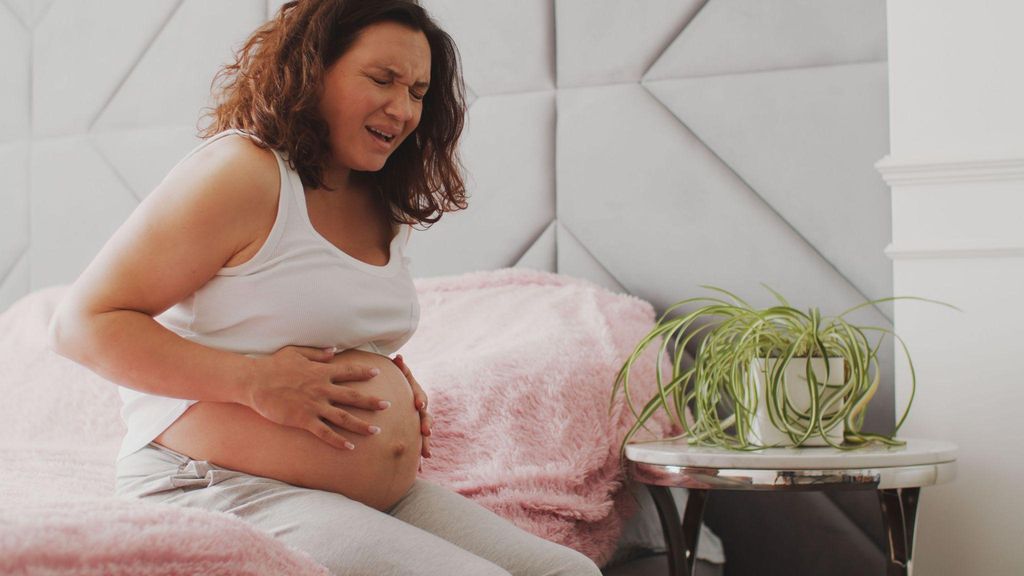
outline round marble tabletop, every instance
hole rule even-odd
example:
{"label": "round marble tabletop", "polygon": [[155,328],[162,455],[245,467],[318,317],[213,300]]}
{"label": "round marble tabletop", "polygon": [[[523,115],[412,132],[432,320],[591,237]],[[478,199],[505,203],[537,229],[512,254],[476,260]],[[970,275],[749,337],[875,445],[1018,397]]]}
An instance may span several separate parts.
{"label": "round marble tabletop", "polygon": [[896,489],[946,483],[956,476],[956,446],[947,442],[918,439],[902,439],[907,443],[901,446],[870,445],[854,450],[841,450],[829,447],[773,448],[744,452],[688,445],[685,440],[646,442],[627,446],[626,453],[632,478],[646,484],[657,486],[674,486],[692,489],[773,490]]}
{"label": "round marble tabletop", "polygon": [[852,450],[842,450],[829,447],[772,448],[743,452],[718,448],[689,446],[684,439],[677,440],[637,443],[626,446],[626,457],[634,462],[665,466],[779,470],[848,469],[861,468],[898,467],[935,464],[955,461],[958,447],[948,442],[919,439],[900,439],[907,443],[901,446],[871,445]]}

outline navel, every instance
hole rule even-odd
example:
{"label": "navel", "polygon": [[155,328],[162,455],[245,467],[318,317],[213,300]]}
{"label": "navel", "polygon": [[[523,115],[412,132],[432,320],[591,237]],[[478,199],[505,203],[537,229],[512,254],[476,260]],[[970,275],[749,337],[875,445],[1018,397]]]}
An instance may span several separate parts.
{"label": "navel", "polygon": [[406,453],[408,449],[407,443],[403,441],[395,441],[392,445],[391,450],[392,456],[397,459]]}

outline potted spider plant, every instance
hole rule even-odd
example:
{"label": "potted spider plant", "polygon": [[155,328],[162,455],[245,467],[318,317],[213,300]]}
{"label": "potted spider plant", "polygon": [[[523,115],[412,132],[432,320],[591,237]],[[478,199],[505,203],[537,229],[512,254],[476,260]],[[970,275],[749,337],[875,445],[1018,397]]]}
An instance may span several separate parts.
{"label": "potted spider plant", "polygon": [[[767,287],[779,303],[759,310],[721,287],[702,286],[718,295],[685,299],[672,305],[638,344],[619,372],[612,390],[612,403],[620,393],[637,421],[625,435],[620,451],[624,456],[626,443],[661,409],[684,431],[680,436],[692,444],[752,451],[773,446],[829,446],[846,450],[873,442],[895,445],[903,443],[894,436],[907,417],[916,387],[916,376],[906,345],[895,333],[883,327],[855,325],[846,319],[853,311],[882,302],[913,297],[896,297],[867,301],[833,317],[824,317],[816,307],[804,311],[791,306],[783,296]],[[892,336],[900,345],[910,367],[911,394],[891,436],[861,432],[866,407],[880,385],[880,369],[877,353],[886,336]],[[660,343],[656,373],[657,391],[638,411],[629,390],[630,369],[649,345]],[[671,377],[666,379],[661,363],[670,342],[675,344]],[[688,344],[700,341],[691,364],[684,366]],[[697,304],[696,310],[669,318],[675,310]],[[693,422],[685,417],[687,406],[692,407]]]}

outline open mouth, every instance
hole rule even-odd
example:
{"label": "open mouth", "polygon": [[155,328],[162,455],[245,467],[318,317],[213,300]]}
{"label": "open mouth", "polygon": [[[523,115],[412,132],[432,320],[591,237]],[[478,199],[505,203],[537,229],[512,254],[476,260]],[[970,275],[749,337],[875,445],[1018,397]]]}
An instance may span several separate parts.
{"label": "open mouth", "polygon": [[367,127],[367,130],[376,138],[386,143],[390,143],[395,137],[395,135],[387,133],[381,131],[371,127]]}

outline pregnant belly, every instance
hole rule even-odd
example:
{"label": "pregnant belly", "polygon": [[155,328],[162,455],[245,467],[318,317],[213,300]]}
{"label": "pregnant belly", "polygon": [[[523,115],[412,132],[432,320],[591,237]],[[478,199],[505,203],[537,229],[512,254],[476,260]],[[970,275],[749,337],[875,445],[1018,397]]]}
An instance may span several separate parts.
{"label": "pregnant belly", "polygon": [[206,460],[215,465],[300,486],[339,493],[379,510],[387,510],[410,488],[416,477],[421,449],[419,414],[413,406],[411,387],[399,369],[385,356],[357,350],[348,350],[338,354],[332,362],[354,361],[381,369],[380,374],[370,380],[343,383],[360,391],[386,399],[392,404],[387,410],[373,411],[344,407],[350,413],[382,429],[380,433],[368,436],[344,430],[337,430],[357,447],[353,450],[336,449],[305,430],[279,425],[263,418],[246,406],[231,403],[197,402],[156,439],[158,443],[197,460]]}

